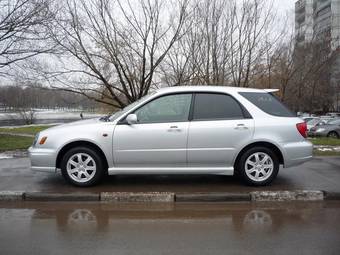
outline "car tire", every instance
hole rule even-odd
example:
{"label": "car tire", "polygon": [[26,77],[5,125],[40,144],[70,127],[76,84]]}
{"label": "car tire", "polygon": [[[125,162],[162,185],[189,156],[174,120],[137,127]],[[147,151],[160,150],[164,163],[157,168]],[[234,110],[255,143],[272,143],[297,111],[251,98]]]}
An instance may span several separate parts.
{"label": "car tire", "polygon": [[65,180],[72,184],[76,186],[83,187],[87,187],[95,185],[99,183],[102,179],[105,174],[103,160],[100,155],[97,151],[87,147],[76,147],[67,151],[63,156],[61,162],[61,171],[63,176]]}
{"label": "car tire", "polygon": [[339,134],[337,132],[333,131],[332,131],[328,133],[327,136],[329,138],[334,138],[339,139]]}
{"label": "car tire", "polygon": [[262,186],[269,185],[276,177],[278,173],[280,164],[277,155],[270,149],[266,147],[253,147],[244,152],[240,157],[236,165],[236,170],[237,174],[247,185],[256,186]]}

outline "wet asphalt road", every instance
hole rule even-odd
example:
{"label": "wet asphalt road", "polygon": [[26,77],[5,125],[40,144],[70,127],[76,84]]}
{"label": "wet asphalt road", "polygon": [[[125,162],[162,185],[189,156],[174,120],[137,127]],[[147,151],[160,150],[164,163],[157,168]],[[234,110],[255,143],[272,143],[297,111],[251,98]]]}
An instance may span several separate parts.
{"label": "wet asphalt road", "polygon": [[204,204],[170,204],[166,205],[158,204],[116,204],[94,203],[0,203],[0,254],[10,255],[15,254],[35,255],[44,254],[97,254],[136,254],[140,255],[165,254],[232,254],[253,255],[280,254],[336,255],[340,254],[340,202],[258,204],[254,203]]}
{"label": "wet asphalt road", "polygon": [[65,182],[60,174],[52,174],[40,172],[32,172],[29,168],[29,161],[27,158],[5,159],[0,160],[0,190],[31,191],[60,192],[85,192],[118,191],[122,192],[167,191],[179,193],[212,192],[246,192],[254,190],[285,190],[304,189],[323,190],[331,192],[340,192],[340,157],[320,157],[297,167],[285,169],[281,169],[275,182],[270,186],[263,188],[257,188],[245,186],[237,178],[228,176],[201,175],[195,176],[186,175],[168,176],[140,176],[136,175],[132,176],[110,176],[101,184],[97,186],[88,188],[80,188],[74,187]]}

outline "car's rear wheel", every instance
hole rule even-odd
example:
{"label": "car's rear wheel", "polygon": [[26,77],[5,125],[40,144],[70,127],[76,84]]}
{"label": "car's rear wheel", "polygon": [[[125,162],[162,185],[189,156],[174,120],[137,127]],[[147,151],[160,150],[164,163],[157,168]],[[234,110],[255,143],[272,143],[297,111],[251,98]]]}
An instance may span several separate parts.
{"label": "car's rear wheel", "polygon": [[94,150],[90,148],[84,147],[75,147],[66,152],[63,157],[61,163],[61,169],[63,177],[69,182],[74,185],[84,187],[91,186],[97,184],[102,178],[105,172],[104,169],[103,162],[99,154]]}
{"label": "car's rear wheel", "polygon": [[274,180],[278,173],[279,169],[279,162],[278,158],[274,152],[268,148],[264,147],[253,147],[244,152],[239,159],[237,163],[236,170],[241,178],[249,185],[258,186],[262,186],[270,184]]}
{"label": "car's rear wheel", "polygon": [[339,134],[337,132],[333,131],[329,132],[327,135],[327,137],[332,138],[340,139],[339,138]]}

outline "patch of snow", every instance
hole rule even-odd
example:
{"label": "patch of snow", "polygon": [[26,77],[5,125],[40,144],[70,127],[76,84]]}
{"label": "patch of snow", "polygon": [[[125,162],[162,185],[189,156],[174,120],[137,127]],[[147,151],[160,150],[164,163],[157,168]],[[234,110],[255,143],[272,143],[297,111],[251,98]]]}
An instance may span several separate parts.
{"label": "patch of snow", "polygon": [[8,159],[13,158],[13,154],[12,156],[5,153],[0,153],[0,160],[3,159]]}
{"label": "patch of snow", "polygon": [[28,155],[28,154],[27,150],[14,150],[12,151],[5,151],[1,153],[0,154],[0,159],[5,159],[18,158],[27,157]]}
{"label": "patch of snow", "polygon": [[[35,114],[35,119],[73,119],[77,118],[81,119],[80,116],[81,111],[75,112],[73,111],[69,112],[58,110],[50,110],[48,111],[37,111]],[[0,113],[0,120],[2,120],[21,119],[20,115],[17,113],[12,112],[10,113]],[[102,116],[105,114],[82,112],[84,118],[93,118]]]}
{"label": "patch of snow", "polygon": [[340,152],[340,146],[336,146],[324,145],[315,145],[314,148],[319,151],[329,151]]}
{"label": "patch of snow", "polygon": [[325,152],[326,151],[333,151],[332,148],[317,148],[317,150]]}
{"label": "patch of snow", "polygon": [[59,125],[64,124],[66,123],[50,123],[46,124],[36,124],[24,125],[8,126],[1,126],[1,128],[15,129],[16,128],[28,127],[41,126],[55,126]]}

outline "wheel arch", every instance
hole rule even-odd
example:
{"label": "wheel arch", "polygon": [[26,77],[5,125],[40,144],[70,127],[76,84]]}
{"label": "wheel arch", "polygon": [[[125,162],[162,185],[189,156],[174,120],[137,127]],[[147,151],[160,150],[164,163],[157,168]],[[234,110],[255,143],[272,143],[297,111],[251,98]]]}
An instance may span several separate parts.
{"label": "wheel arch", "polygon": [[56,158],[56,168],[60,168],[60,166],[62,158],[68,150],[69,150],[76,147],[87,147],[92,149],[99,153],[99,154],[103,161],[105,166],[105,169],[108,169],[108,162],[106,157],[103,151],[99,146],[94,143],[87,141],[81,140],[79,141],[73,141],[69,143],[64,145],[59,151]]}
{"label": "wheel arch", "polygon": [[339,138],[340,136],[340,131],[336,130],[331,130],[327,133],[327,137],[332,133],[338,134],[337,135]]}
{"label": "wheel arch", "polygon": [[237,155],[237,156],[234,161],[234,170],[235,168],[237,163],[244,152],[251,148],[256,147],[265,147],[271,149],[277,156],[279,160],[280,165],[284,165],[284,159],[282,151],[279,148],[279,147],[274,144],[270,142],[264,141],[258,141],[247,145],[240,150]]}

